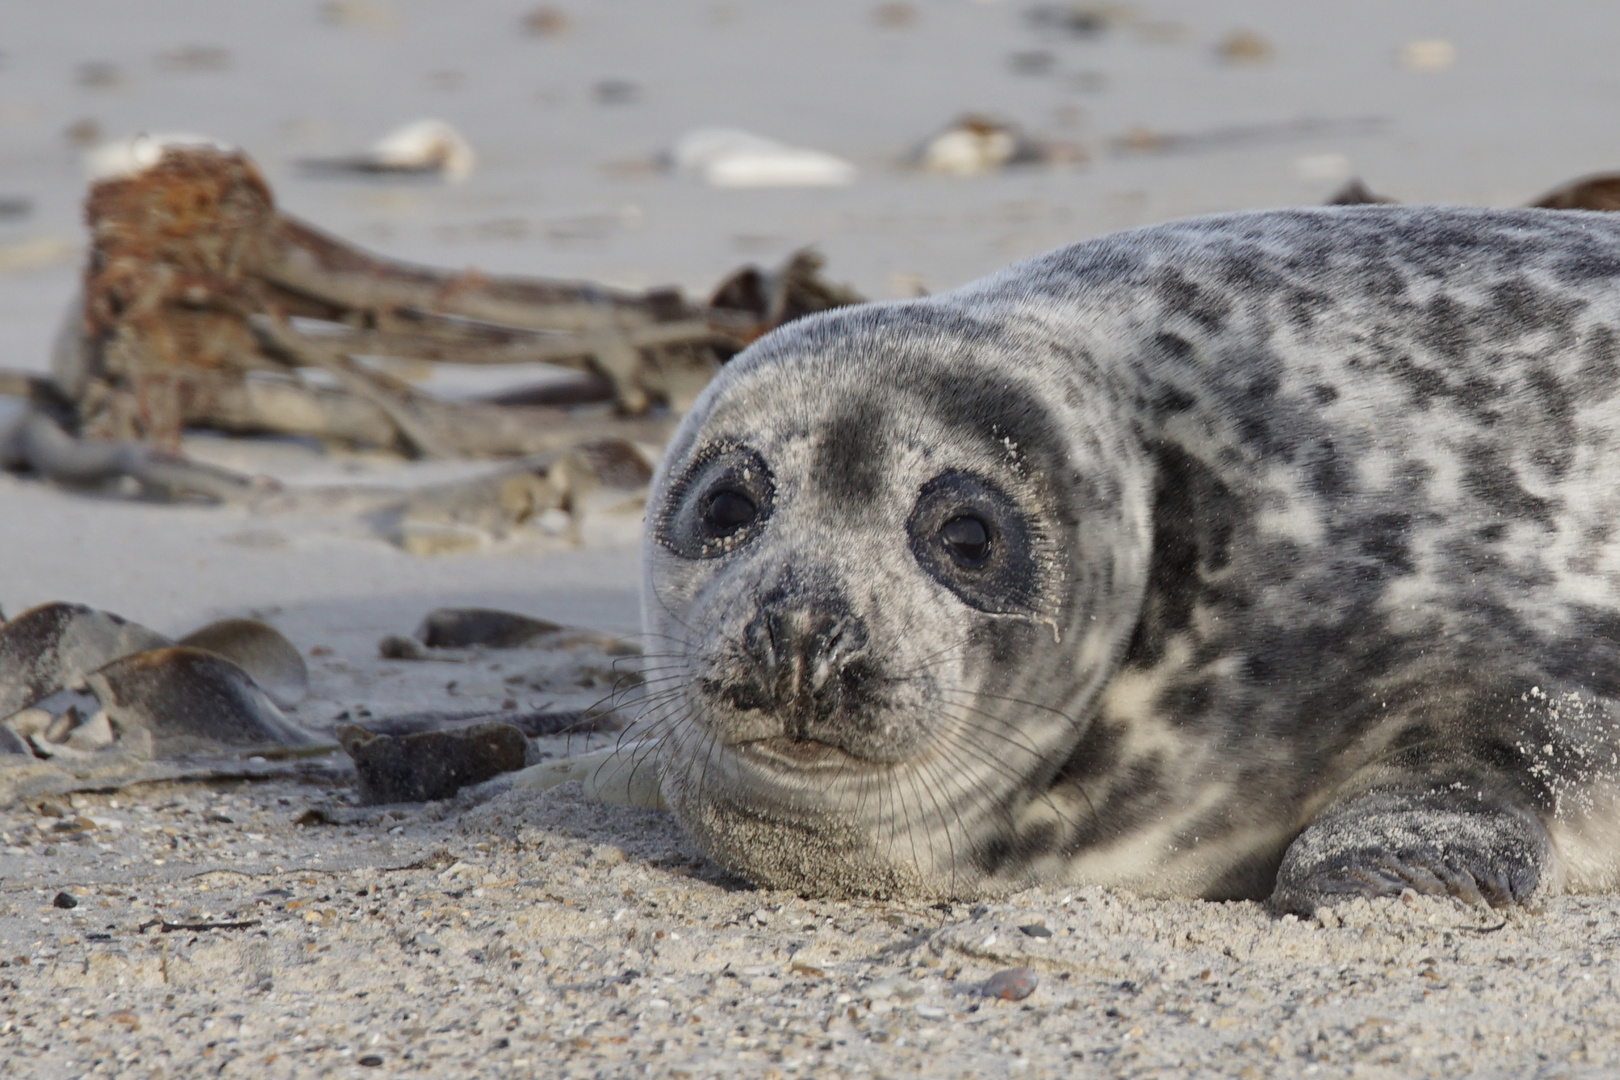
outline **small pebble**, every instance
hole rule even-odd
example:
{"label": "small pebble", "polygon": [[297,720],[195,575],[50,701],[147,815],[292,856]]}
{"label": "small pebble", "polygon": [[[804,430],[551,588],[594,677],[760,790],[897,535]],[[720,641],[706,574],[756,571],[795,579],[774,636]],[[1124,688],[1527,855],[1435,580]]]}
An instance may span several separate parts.
{"label": "small pebble", "polygon": [[1025,966],[1001,971],[990,977],[980,990],[983,996],[1008,1001],[1020,1001],[1030,996],[1037,987],[1037,979],[1034,973]]}
{"label": "small pebble", "polygon": [[1053,932],[1043,924],[1033,923],[1019,926],[1019,930],[1026,936],[1036,938],[1052,938]]}
{"label": "small pebble", "polygon": [[1013,72],[1020,75],[1037,76],[1048,74],[1054,70],[1057,65],[1057,57],[1051,52],[1044,50],[1034,50],[1014,53],[1008,59],[1008,65]]}
{"label": "small pebble", "polygon": [[876,25],[887,28],[898,28],[912,25],[917,19],[917,10],[912,4],[903,2],[889,2],[878,5],[872,12],[872,20]]}
{"label": "small pebble", "polygon": [[65,891],[58,892],[53,900],[53,906],[60,909],[71,909],[76,908],[79,904],[78,900],[72,893]]}
{"label": "small pebble", "polygon": [[420,642],[406,636],[390,634],[380,639],[378,645],[379,657],[386,659],[409,660],[425,660],[430,655],[426,647]]}
{"label": "small pebble", "polygon": [[604,105],[616,105],[633,104],[641,98],[642,90],[640,86],[627,80],[619,79],[608,79],[597,82],[593,88],[593,93],[597,102]]}
{"label": "small pebble", "polygon": [[565,13],[553,7],[541,6],[531,10],[523,18],[524,29],[531,35],[544,37],[557,35],[568,31],[570,21]]}
{"label": "small pebble", "polygon": [[357,1064],[366,1067],[377,1067],[383,1065],[383,1060],[381,1056],[373,1054],[368,1054],[357,1059]]}
{"label": "small pebble", "polygon": [[104,134],[99,124],[91,118],[81,118],[71,124],[64,130],[63,134],[67,141],[73,145],[81,147],[87,147],[103,141]]}
{"label": "small pebble", "polygon": [[1270,42],[1260,34],[1247,30],[1239,30],[1229,35],[1216,46],[1217,57],[1222,61],[1229,64],[1254,64],[1266,62],[1272,58],[1274,50]]}
{"label": "small pebble", "polygon": [[1397,52],[1398,63],[1407,70],[1421,72],[1443,71],[1453,67],[1456,61],[1457,52],[1453,42],[1441,39],[1411,41],[1403,44]]}

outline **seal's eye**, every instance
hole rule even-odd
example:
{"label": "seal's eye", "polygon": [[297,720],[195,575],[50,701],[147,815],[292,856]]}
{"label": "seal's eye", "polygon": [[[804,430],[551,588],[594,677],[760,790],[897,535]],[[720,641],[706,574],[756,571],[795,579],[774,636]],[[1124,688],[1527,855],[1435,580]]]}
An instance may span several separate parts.
{"label": "seal's eye", "polygon": [[759,510],[749,495],[734,489],[722,489],[711,494],[708,498],[704,516],[706,522],[717,536],[729,535],[754,520]]}
{"label": "seal's eye", "polygon": [[990,532],[986,523],[975,515],[961,515],[951,519],[942,526],[939,533],[940,540],[953,560],[961,567],[975,569],[982,567],[989,559],[992,548]]}
{"label": "seal's eye", "polygon": [[1040,535],[1017,501],[990,480],[970,473],[952,470],[938,475],[921,487],[908,523],[909,546],[920,568],[969,607],[992,614],[1029,614],[1040,609],[1042,585],[1034,548]]}
{"label": "seal's eye", "polygon": [[763,458],[755,450],[736,442],[720,441],[697,450],[684,474],[673,480],[653,523],[653,536],[667,549],[685,559],[708,559],[721,557],[750,542],[767,524],[774,506],[775,490],[773,477]]}

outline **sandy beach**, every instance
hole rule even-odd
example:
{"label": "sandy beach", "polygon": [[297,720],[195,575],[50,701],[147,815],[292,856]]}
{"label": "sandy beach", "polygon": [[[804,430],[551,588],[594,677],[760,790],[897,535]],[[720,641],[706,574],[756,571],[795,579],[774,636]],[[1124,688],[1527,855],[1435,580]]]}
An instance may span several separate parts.
{"label": "sandy beach", "polygon": [[[42,372],[81,271],[86,150],[139,132],[203,134],[251,153],[287,212],[391,258],[642,288],[672,284],[699,298],[741,264],[773,265],[808,244],[826,256],[825,275],[877,300],[940,291],[1060,244],[1189,214],[1322,202],[1353,177],[1399,201],[1520,206],[1573,177],[1619,167],[1620,11],[1588,0],[1368,2],[1329,8],[1264,0],[1093,5],[966,0],[800,4],[663,0],[238,2],[12,3],[0,23],[0,241],[0,367]],[[148,784],[0,808],[0,1076],[1013,1076],[1606,1076],[1620,1068],[1620,900],[1579,895],[1504,914],[1433,900],[1360,901],[1320,920],[1281,919],[1262,904],[1146,899],[1100,889],[1036,890],[993,903],[918,905],[818,901],[751,887],[705,862],[664,813],[589,803],[578,786],[393,807],[360,807],[348,782],[315,768],[301,778]],[[411,556],[352,514],[162,504],[0,474],[0,604],[8,616],[49,600],[88,603],[176,636],[213,619],[246,615],[269,621],[309,658],[311,694],[288,716],[322,734],[348,715],[589,705],[523,682],[522,658],[491,653],[459,664],[385,659],[377,645],[440,606],[486,606],[630,636],[639,630],[636,514],[603,514],[577,542],[538,531],[441,557]],[[825,187],[726,188],[666,166],[683,134],[733,127],[849,162],[853,180]],[[296,443],[196,435],[185,446],[196,458],[301,485],[340,480],[406,486],[466,471]],[[464,182],[318,176],[297,162],[360,150],[399,124],[425,116],[454,124],[478,158]],[[917,148],[966,112],[1002,118],[1051,150],[1048,161],[956,177],[916,168]],[[1028,966],[1037,989],[1018,1002],[979,993],[993,973]],[[598,748],[603,737],[554,739],[554,755]],[[0,397],[0,425],[22,406]]]}

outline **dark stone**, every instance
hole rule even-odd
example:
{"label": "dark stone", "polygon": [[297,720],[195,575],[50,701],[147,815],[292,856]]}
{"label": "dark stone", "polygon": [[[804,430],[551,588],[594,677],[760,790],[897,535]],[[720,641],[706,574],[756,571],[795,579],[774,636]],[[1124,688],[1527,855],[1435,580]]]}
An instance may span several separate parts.
{"label": "dark stone", "polygon": [[484,723],[498,723],[516,727],[529,738],[617,731],[623,726],[623,720],[616,712],[602,707],[579,710],[531,710],[413,713],[367,720],[358,726],[374,735],[399,736],[428,732],[456,730]]}
{"label": "dark stone", "polygon": [[166,638],[117,616],[78,604],[48,603],[26,611],[0,626],[0,716],[9,716],[64,687],[79,684],[87,674],[132,653],[170,644]]}
{"label": "dark stone", "polygon": [[79,906],[79,900],[72,894],[66,891],[59,891],[53,899],[53,906],[60,909],[73,909]]}
{"label": "dark stone", "polygon": [[474,646],[498,648],[520,648],[545,635],[563,629],[559,624],[499,610],[476,608],[441,608],[429,612],[416,632],[417,639],[430,648],[464,648]]}
{"label": "dark stone", "polygon": [[316,738],[287,720],[264,690],[239,667],[214,653],[190,647],[177,646],[150,650],[118,660],[90,676],[90,684],[116,726],[124,730],[144,728],[152,734],[154,755],[161,759],[200,753],[255,751],[309,746]]}
{"label": "dark stone", "polygon": [[1353,178],[1347,182],[1326,201],[1325,205],[1359,205],[1390,204],[1397,201],[1392,198],[1374,193],[1360,178]]}
{"label": "dark stone", "polygon": [[337,738],[356,765],[361,802],[368,805],[448,799],[464,786],[480,783],[504,772],[514,771],[525,766],[529,743],[520,729],[508,723],[487,722],[450,730],[431,731],[395,736],[376,734],[354,724],[338,728]]}
{"label": "dark stone", "polygon": [[1021,933],[1029,937],[1038,938],[1051,938],[1054,934],[1049,928],[1041,924],[1025,924],[1018,927]]}
{"label": "dark stone", "polygon": [[271,695],[278,705],[292,708],[307,695],[309,677],[306,664],[298,649],[280,633],[266,623],[253,619],[231,618],[211,623],[181,638],[177,644],[210,652],[238,666]]}
{"label": "dark stone", "polygon": [[433,658],[429,649],[416,639],[394,634],[389,634],[380,639],[378,645],[379,656],[384,659],[419,661]]}

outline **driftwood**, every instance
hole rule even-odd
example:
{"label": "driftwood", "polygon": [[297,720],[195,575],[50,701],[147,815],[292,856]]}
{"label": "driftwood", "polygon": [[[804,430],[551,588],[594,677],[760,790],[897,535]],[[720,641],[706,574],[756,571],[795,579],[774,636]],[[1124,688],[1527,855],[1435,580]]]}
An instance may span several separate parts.
{"label": "driftwood", "polygon": [[[172,454],[186,428],[309,436],[339,443],[391,447],[416,457],[522,457],[560,452],[588,439],[610,437],[658,443],[722,362],[767,330],[808,312],[860,301],[854,294],[819,280],[819,256],[801,251],[774,275],[748,267],[727,280],[708,304],[693,305],[672,288],[635,293],[588,284],[439,270],[376,257],[277,210],[268,186],[245,154],[213,146],[170,146],[154,166],[94,184],[85,207],[92,242],[82,290],[58,344],[51,378],[0,372],[0,394],[26,397],[64,433],[92,448],[38,448],[56,436],[36,423],[28,436],[11,432],[10,458],[53,476],[113,473],[177,464],[132,448]],[[541,362],[574,369],[578,377],[486,402],[445,402],[367,362],[372,356],[484,365]]]}
{"label": "driftwood", "polygon": [[1606,211],[1620,210],[1620,174],[1600,174],[1581,178],[1563,185],[1541,197],[1531,205],[1540,208],[1568,210],[1572,209]]}
{"label": "driftwood", "polygon": [[36,411],[24,415],[13,427],[0,431],[0,468],[27,470],[71,486],[94,487],[125,478],[135,481],[145,495],[170,499],[195,495],[219,502],[246,503],[278,488],[274,481],[246,476],[190,460],[178,454],[131,441],[76,439],[70,435],[47,413]]}
{"label": "driftwood", "polygon": [[[1620,211],[1620,172],[1585,176],[1561,185],[1527,205],[1531,208],[1561,210]],[[1359,177],[1350,180],[1329,199],[1326,205],[1390,204],[1399,200],[1373,193]]]}

